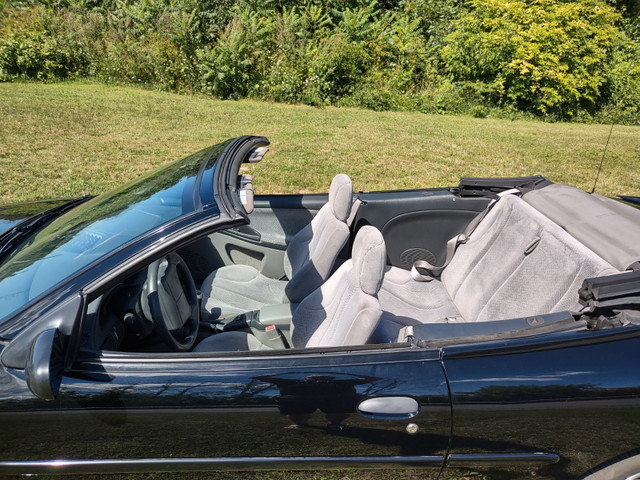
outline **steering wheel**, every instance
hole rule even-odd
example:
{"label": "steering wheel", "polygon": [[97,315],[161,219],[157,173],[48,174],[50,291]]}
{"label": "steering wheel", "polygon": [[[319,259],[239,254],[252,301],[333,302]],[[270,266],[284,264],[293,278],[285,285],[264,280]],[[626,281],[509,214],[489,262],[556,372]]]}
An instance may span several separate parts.
{"label": "steering wheel", "polygon": [[192,348],[197,338],[200,320],[200,311],[197,293],[193,278],[184,260],[176,253],[169,254],[150,264],[147,271],[147,278],[143,286],[141,297],[141,305],[144,313],[154,324],[156,330],[166,345],[175,351],[187,351]]}

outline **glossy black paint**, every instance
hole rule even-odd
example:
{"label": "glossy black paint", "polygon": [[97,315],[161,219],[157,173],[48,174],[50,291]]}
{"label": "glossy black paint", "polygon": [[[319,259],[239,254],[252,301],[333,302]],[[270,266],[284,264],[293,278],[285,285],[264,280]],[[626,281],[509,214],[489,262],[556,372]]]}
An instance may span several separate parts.
{"label": "glossy black paint", "polygon": [[[269,467],[270,462],[284,462],[289,457],[319,457],[318,463],[341,462],[340,457],[352,457],[352,463],[397,465],[405,462],[434,468],[437,473],[444,463],[451,425],[447,386],[437,351],[401,347],[349,352],[300,351],[296,354],[238,354],[219,358],[190,354],[137,355],[110,354],[78,361],[63,380],[56,402],[43,402],[31,396],[19,371],[3,372],[1,381],[10,380],[14,394],[0,402],[0,423],[8,434],[0,439],[0,460],[34,460],[74,459],[79,460],[181,458],[211,458],[210,470],[223,459],[228,468],[240,468],[253,458],[255,466]],[[365,418],[355,412],[361,399],[387,395],[409,395],[420,402],[420,414],[409,420],[376,420]],[[409,422],[419,425],[418,433],[410,434],[405,430]],[[0,472],[14,471],[0,461]],[[43,443],[33,444],[28,440],[35,437]],[[41,412],[35,416],[26,414],[34,410]]]}
{"label": "glossy black paint", "polygon": [[[519,341],[506,341],[483,345],[444,347],[443,359],[451,391],[453,407],[453,438],[451,455],[482,453],[516,453],[549,452],[560,456],[557,463],[534,470],[530,468],[516,468],[508,464],[491,469],[491,478],[522,478],[535,475],[535,478],[562,479],[576,478],[591,468],[620,454],[640,448],[640,380],[637,369],[640,359],[640,327],[631,327],[615,331],[566,333]],[[453,470],[452,478],[459,473]]]}

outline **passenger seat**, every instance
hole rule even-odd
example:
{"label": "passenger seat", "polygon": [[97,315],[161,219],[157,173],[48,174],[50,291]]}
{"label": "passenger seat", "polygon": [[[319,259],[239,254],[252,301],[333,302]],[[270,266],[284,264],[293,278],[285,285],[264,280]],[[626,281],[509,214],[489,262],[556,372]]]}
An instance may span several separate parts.
{"label": "passenger seat", "polygon": [[[386,258],[386,250],[384,240],[379,230],[372,226],[364,226],[357,232],[352,251],[352,258],[344,263],[325,283],[305,298],[293,313],[291,337],[293,348],[329,347],[359,345],[365,344],[377,326],[382,313],[377,296],[381,284]],[[193,352],[219,352],[261,350],[269,350],[273,348],[262,343],[252,334],[241,331],[232,331],[213,335],[205,339],[195,348]]]}
{"label": "passenger seat", "polygon": [[352,182],[346,174],[338,174],[332,181],[329,193],[329,201],[318,212],[311,222],[293,237],[287,247],[284,258],[284,270],[289,280],[274,279],[265,276],[252,266],[237,264],[229,265],[219,268],[206,277],[201,287],[203,295],[202,316],[203,320],[214,320],[257,309],[265,305],[288,303],[298,303],[324,283],[329,276],[339,253],[349,239],[350,234],[349,221],[353,198]]}

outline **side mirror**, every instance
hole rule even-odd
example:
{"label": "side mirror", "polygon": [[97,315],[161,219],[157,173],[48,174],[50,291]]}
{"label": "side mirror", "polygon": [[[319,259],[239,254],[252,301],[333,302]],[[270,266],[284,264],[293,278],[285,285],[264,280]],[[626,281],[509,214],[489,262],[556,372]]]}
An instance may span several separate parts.
{"label": "side mirror", "polygon": [[25,371],[27,384],[30,390],[39,398],[43,400],[54,400],[58,393],[63,374],[64,366],[64,357],[59,333],[57,329],[49,329],[39,334],[33,343],[30,350]]}

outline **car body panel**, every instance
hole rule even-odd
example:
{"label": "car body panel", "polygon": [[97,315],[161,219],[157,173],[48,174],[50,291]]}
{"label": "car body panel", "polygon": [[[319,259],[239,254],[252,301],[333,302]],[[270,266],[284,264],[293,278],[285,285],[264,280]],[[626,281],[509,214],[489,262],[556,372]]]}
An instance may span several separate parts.
{"label": "car body panel", "polygon": [[[637,369],[631,366],[640,364],[640,327],[631,327],[614,333],[610,331],[551,334],[536,338],[443,348],[443,359],[452,396],[454,422],[450,467],[457,466],[456,457],[480,453],[502,453],[515,454],[546,452],[558,454],[559,462],[536,470],[535,478],[556,479],[576,478],[591,468],[622,453],[640,448],[640,386]],[[531,474],[528,468],[517,469],[506,463],[490,471],[505,478],[522,477]],[[457,465],[479,468],[479,464]],[[461,472],[454,471],[449,474],[454,478]]]}
{"label": "car body panel", "polygon": [[[202,355],[170,355],[108,354],[79,360],[63,379],[56,402],[42,402],[31,395],[22,378],[2,372],[2,380],[11,380],[14,398],[1,400],[0,419],[4,433],[0,442],[0,472],[19,472],[18,465],[8,466],[5,461],[28,460],[48,461],[66,459],[94,461],[98,471],[101,460],[134,459],[210,459],[203,469],[215,469],[222,458],[229,468],[252,464],[268,468],[277,467],[276,463],[299,457],[316,457],[315,464],[338,463],[399,465],[406,461],[440,471],[446,455],[451,425],[448,391],[438,351],[404,347],[355,352],[332,352],[308,351],[297,354],[235,354],[227,358]],[[414,397],[420,404],[420,411],[414,418],[402,420],[381,420],[366,418],[356,413],[357,404],[364,399],[389,395]],[[409,422],[418,425],[419,431],[411,435],[405,430]],[[38,415],[27,421],[25,413],[38,409]],[[41,442],[32,443],[27,440],[36,434]],[[152,469],[163,470],[162,461]]]}

